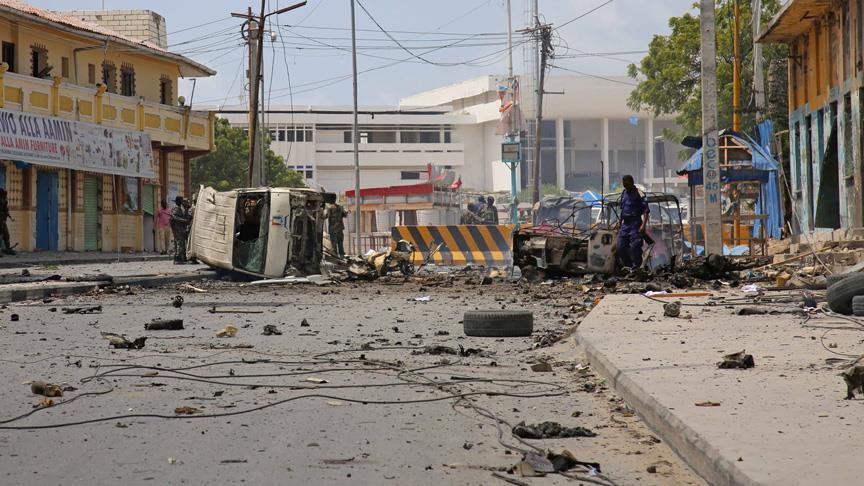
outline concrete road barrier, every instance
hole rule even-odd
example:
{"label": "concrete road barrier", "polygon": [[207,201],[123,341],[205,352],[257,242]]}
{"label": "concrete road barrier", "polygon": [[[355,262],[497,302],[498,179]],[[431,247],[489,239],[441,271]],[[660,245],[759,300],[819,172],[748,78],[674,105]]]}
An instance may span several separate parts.
{"label": "concrete road barrier", "polygon": [[519,227],[516,225],[438,225],[434,226],[393,226],[391,233],[394,247],[399,240],[406,240],[413,243],[415,250],[411,258],[414,264],[421,264],[428,253],[441,243],[442,245],[430,262],[439,265],[462,265],[471,264],[487,266],[512,266],[513,256],[513,232]]}

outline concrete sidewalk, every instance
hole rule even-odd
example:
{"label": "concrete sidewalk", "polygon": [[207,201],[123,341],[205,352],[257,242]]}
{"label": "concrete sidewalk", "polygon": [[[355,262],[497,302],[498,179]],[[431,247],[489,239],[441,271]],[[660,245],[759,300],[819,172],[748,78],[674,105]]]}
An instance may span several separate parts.
{"label": "concrete sidewalk", "polygon": [[[820,343],[826,328],[803,327],[802,318],[790,315],[736,316],[734,307],[682,307],[682,313],[692,313],[692,319],[663,317],[662,305],[639,295],[609,295],[584,319],[575,337],[585,348],[593,367],[686,462],[712,485],[858,485],[864,476],[864,463],[856,458],[861,442],[859,429],[864,417],[864,399],[845,401],[846,387],[837,370],[826,364],[826,358],[838,358]],[[861,354],[861,331],[835,330],[826,336],[824,344],[837,343],[836,353]],[[723,355],[745,349],[755,357],[756,368],[748,370],[719,370],[716,365]],[[808,321],[808,326],[843,325],[822,316]],[[705,401],[718,402],[720,406],[695,406]],[[685,303],[698,303],[706,300],[690,298]]]}
{"label": "concrete sidewalk", "polygon": [[0,269],[7,268],[22,268],[34,266],[53,266],[74,265],[92,263],[133,262],[168,261],[172,260],[172,255],[163,255],[153,252],[145,252],[129,254],[110,252],[70,252],[19,252],[15,255],[0,255]]}
{"label": "concrete sidewalk", "polygon": [[[63,278],[81,275],[109,275],[114,281],[88,282],[71,282],[63,280],[48,280],[39,282],[0,284],[0,303],[42,299],[54,296],[62,296],[85,293],[107,285],[131,285],[147,287],[186,282],[208,278],[217,278],[218,274],[203,265],[175,265],[170,261],[158,261],[136,262],[73,264],[59,266],[35,267],[27,270],[33,276],[59,276]],[[0,275],[20,275],[20,270],[11,270],[1,271]]]}

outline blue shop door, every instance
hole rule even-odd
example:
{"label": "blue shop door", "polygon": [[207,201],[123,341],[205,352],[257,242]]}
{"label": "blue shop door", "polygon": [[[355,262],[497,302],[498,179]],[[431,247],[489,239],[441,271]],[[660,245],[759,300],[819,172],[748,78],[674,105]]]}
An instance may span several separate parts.
{"label": "blue shop door", "polygon": [[40,250],[54,251],[58,250],[58,173],[37,171],[36,227],[36,248]]}

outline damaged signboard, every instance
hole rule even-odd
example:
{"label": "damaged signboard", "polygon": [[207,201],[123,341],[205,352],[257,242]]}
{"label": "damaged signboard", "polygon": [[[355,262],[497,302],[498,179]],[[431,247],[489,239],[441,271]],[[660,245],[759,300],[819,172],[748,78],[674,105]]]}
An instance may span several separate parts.
{"label": "damaged signboard", "polygon": [[247,188],[221,192],[209,187],[201,187],[198,193],[190,236],[190,255],[213,267],[268,278],[278,278],[294,274],[318,274],[323,260],[323,230],[325,223],[325,203],[335,203],[336,194],[298,188]]}

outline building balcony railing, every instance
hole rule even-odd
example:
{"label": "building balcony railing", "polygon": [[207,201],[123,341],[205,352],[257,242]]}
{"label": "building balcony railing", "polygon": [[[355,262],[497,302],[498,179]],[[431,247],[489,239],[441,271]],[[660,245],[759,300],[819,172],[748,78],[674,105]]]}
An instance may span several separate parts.
{"label": "building balcony railing", "polygon": [[182,147],[186,150],[203,152],[214,150],[214,117],[210,112],[194,111],[186,107],[178,107],[146,101],[141,97],[132,97],[109,93],[100,85],[94,88],[63,82],[59,76],[52,80],[36,78],[8,72],[0,64],[0,108],[21,111],[103,125],[114,128],[143,131],[151,135],[152,140],[170,146]]}
{"label": "building balcony railing", "polygon": [[[453,165],[460,166],[464,164],[464,145],[460,143],[360,143],[359,148],[360,164],[384,166],[395,166],[424,165],[431,163],[437,165]],[[315,145],[315,159],[318,166],[331,166],[352,164],[353,144],[349,143],[319,143]]]}

